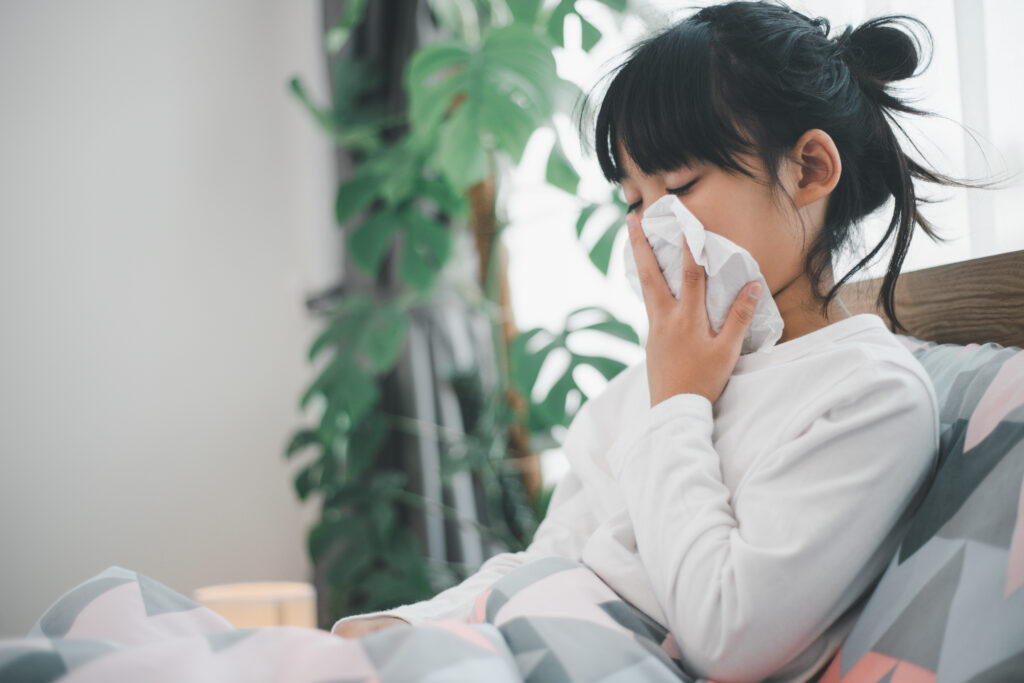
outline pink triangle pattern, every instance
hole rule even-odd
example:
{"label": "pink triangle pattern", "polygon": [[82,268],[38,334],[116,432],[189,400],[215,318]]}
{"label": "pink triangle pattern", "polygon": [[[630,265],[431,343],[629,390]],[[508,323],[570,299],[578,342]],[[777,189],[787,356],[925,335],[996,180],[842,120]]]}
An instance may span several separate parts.
{"label": "pink triangle pattern", "polygon": [[874,651],[869,651],[854,664],[846,674],[840,677],[841,650],[832,660],[821,680],[821,683],[877,683],[891,672],[890,683],[936,683],[936,673],[904,660],[897,659]]}
{"label": "pink triangle pattern", "polygon": [[1006,585],[1004,597],[1008,597],[1024,585],[1024,486],[1022,486],[1015,528],[1010,542]]}
{"label": "pink triangle pattern", "polygon": [[466,623],[482,623],[486,621],[486,607],[488,599],[493,589],[488,589],[479,594],[475,601],[472,613]]}
{"label": "pink triangle pattern", "polygon": [[469,623],[453,619],[426,621],[421,626],[449,631],[466,641],[483,649],[489,652],[497,654],[498,650],[489,640],[471,626]]}
{"label": "pink triangle pattern", "polygon": [[1024,351],[1015,354],[1002,365],[973,412],[969,421],[965,438],[964,451],[968,451],[979,443],[1011,412],[1024,403]]}
{"label": "pink triangle pattern", "polygon": [[673,659],[680,659],[680,655],[677,643],[671,632],[668,632],[660,647]]}

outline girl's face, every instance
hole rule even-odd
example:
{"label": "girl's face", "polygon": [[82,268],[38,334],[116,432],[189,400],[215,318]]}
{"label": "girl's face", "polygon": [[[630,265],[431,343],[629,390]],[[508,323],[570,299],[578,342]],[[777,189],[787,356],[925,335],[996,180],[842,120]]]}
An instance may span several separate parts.
{"label": "girl's face", "polygon": [[[680,167],[669,172],[649,176],[642,174],[620,144],[619,153],[626,174],[621,183],[631,212],[641,217],[644,210],[664,194],[676,194],[690,212],[701,222],[705,229],[724,237],[747,250],[758,264],[773,297],[803,276],[806,248],[812,242],[814,234],[803,235],[798,216],[784,196],[772,201],[763,164],[747,156],[740,159],[764,184],[746,176],[705,163]],[[784,185],[791,174],[783,172]]]}

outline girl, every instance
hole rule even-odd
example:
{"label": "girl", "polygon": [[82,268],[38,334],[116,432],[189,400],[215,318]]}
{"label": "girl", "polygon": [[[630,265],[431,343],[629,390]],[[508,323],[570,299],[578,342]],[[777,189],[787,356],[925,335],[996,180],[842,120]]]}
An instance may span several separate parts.
{"label": "girl", "polygon": [[[687,672],[719,681],[808,681],[829,662],[891,556],[936,463],[939,429],[935,392],[923,369],[875,314],[850,315],[836,294],[840,286],[896,238],[879,300],[896,326],[892,294],[916,222],[933,240],[938,237],[918,211],[913,178],[964,186],[907,158],[893,132],[892,111],[923,114],[890,94],[888,84],[914,75],[921,47],[893,16],[876,19],[831,38],[827,19],[810,19],[781,4],[733,2],[706,8],[637,45],[616,72],[596,115],[596,151],[604,175],[622,186],[629,207],[630,247],[637,261],[650,326],[645,361],[624,371],[577,412],[563,446],[572,468],[557,484],[546,516],[527,550],[494,556],[465,581],[426,601],[340,620],[333,631],[349,638],[392,624],[443,618],[468,618],[474,598],[512,569],[546,553],[583,561],[615,591],[673,632]],[[672,296],[639,223],[639,214],[664,194],[675,194],[706,228],[745,248],[758,263],[770,291],[745,287],[718,335],[710,328],[705,307],[705,275],[686,248],[681,298]],[[893,215],[883,239],[849,272],[834,283],[832,259],[849,243],[854,225],[893,196]],[[772,296],[784,321],[783,336],[772,348],[740,356],[740,345],[759,296]]]}

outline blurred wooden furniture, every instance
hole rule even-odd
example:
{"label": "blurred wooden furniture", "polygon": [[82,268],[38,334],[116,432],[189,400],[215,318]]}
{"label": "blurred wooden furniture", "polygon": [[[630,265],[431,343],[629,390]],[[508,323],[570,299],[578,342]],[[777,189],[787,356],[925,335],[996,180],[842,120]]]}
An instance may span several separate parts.
{"label": "blurred wooden furniture", "polygon": [[213,585],[196,589],[193,596],[196,601],[221,615],[237,628],[250,628],[272,626],[294,626],[317,628],[316,590],[312,584],[301,582],[272,581]]}
{"label": "blurred wooden furniture", "polygon": [[[899,331],[925,341],[960,344],[995,342],[1005,346],[1024,346],[1024,249],[905,273],[897,281],[895,300],[897,316],[907,331]],[[882,279],[878,278],[846,284],[840,291],[840,298],[851,313],[876,313],[891,326],[889,319],[875,303]]]}

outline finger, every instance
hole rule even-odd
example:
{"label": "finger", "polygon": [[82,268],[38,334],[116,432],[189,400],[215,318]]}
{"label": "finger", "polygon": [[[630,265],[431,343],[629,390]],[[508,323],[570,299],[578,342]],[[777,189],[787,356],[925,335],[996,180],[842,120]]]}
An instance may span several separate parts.
{"label": "finger", "polygon": [[718,336],[724,338],[727,344],[733,345],[738,352],[742,347],[743,339],[752,322],[762,292],[760,282],[751,282],[741,289],[733,303],[725,322]]}
{"label": "finger", "polygon": [[706,308],[706,279],[704,267],[698,264],[691,252],[684,235],[682,241],[683,260],[682,265],[682,278],[680,300],[681,305],[687,310],[692,312],[696,319],[704,320],[708,319]]}
{"label": "finger", "polygon": [[665,280],[655,255],[641,226],[639,218],[634,214],[627,214],[627,223],[631,246],[637,265],[638,274],[649,319],[652,314],[673,302],[674,298]]}

